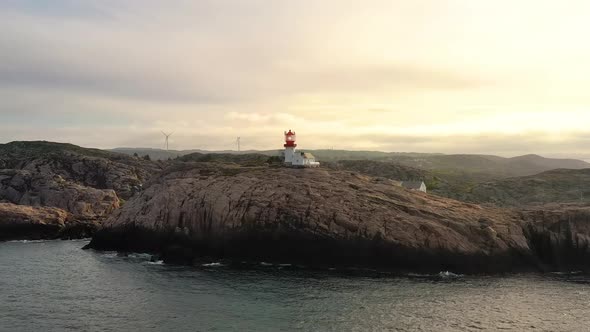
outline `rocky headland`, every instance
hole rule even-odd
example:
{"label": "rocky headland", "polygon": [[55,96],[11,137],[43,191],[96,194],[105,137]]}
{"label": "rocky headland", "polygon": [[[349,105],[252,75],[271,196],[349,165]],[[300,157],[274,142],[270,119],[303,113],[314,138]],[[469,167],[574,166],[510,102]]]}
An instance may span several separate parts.
{"label": "rocky headland", "polygon": [[192,264],[204,258],[303,264],[307,266],[358,266],[388,268],[407,271],[455,271],[468,273],[586,268],[590,230],[587,225],[590,208],[556,207],[554,211],[525,210],[519,211],[484,207],[404,189],[387,179],[371,177],[352,172],[318,169],[293,169],[269,166],[249,167],[216,163],[189,162],[175,164],[147,184],[145,190],[137,194],[106,220],[89,245],[90,249],[155,252],[168,262]]}
{"label": "rocky headland", "polygon": [[[383,162],[349,161],[331,163],[320,169],[292,169],[282,167],[277,157],[260,154],[191,154],[173,161],[153,162],[141,158],[65,144],[45,142],[14,142],[0,146],[0,240],[93,237],[89,248],[109,250],[150,252],[160,256],[167,262],[193,264],[202,260],[219,259],[237,262],[272,262],[319,266],[375,267],[393,270],[435,272],[447,270],[470,273],[511,271],[588,270],[590,234],[590,206],[579,203],[526,206],[519,203],[507,204],[511,209],[467,203],[433,194],[426,194],[401,188],[396,178],[421,177],[449,188],[456,186],[450,177],[443,180],[426,170]],[[546,187],[559,190],[553,183],[571,183],[559,179],[586,175],[587,171],[556,170],[539,175]],[[504,201],[509,202],[529,190],[505,196]],[[574,198],[580,193],[578,189],[567,191]],[[534,177],[524,179],[534,184],[540,181]],[[500,197],[495,190],[493,195],[481,194],[485,197]]]}

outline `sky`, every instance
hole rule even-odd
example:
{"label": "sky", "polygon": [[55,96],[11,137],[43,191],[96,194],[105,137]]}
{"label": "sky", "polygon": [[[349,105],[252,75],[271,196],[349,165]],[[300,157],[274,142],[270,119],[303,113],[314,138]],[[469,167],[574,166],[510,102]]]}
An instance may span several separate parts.
{"label": "sky", "polygon": [[236,137],[241,137],[242,149],[281,149],[284,129],[297,131],[299,147],[410,152],[481,153],[509,156],[531,153],[553,156],[590,158],[590,42],[590,2],[583,0],[412,0],[175,0],[4,0],[0,2],[0,143],[18,140],[49,140],[101,148],[126,147],[164,147],[162,131],[175,132],[170,139],[170,149],[236,149]]}

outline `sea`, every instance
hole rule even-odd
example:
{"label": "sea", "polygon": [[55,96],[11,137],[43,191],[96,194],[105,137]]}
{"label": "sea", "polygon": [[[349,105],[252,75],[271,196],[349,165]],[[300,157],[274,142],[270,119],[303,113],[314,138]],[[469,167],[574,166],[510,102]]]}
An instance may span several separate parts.
{"label": "sea", "polygon": [[120,255],[114,252],[101,252],[81,249],[88,241],[21,241],[0,243],[0,331],[299,331],[590,331],[590,276],[575,272],[562,273],[465,276],[446,271],[430,275],[397,275],[371,270],[312,270],[288,264],[273,264],[262,262],[242,268],[226,265],[222,262],[210,262],[191,267],[170,265],[154,260],[147,254]]}

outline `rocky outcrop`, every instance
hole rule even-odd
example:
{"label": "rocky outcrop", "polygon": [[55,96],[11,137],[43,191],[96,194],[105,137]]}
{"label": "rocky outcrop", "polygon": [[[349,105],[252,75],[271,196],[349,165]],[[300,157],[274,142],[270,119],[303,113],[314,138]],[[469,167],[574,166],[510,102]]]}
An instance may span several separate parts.
{"label": "rocky outcrop", "polygon": [[[153,174],[158,171],[159,164],[119,154],[93,149],[87,149],[68,144],[45,142],[13,142],[6,144],[0,144],[0,202],[13,203],[4,207],[4,215],[0,215],[0,224],[13,225],[10,221],[4,219],[13,216],[9,212],[14,209],[13,214],[19,214],[23,211],[43,212],[42,207],[51,207],[67,212],[70,225],[80,225],[81,235],[87,236],[86,231],[94,227],[87,227],[88,223],[98,223],[120,207],[120,204],[142,189],[142,184]],[[77,233],[72,226],[64,228],[53,222],[52,215],[47,214],[47,224],[37,223],[33,226],[20,226],[19,230],[30,229],[32,238],[39,237],[39,229],[59,230],[58,234],[63,234],[64,229],[73,230],[72,234]],[[32,210],[27,210],[25,206],[36,207]],[[49,236],[56,236],[54,232],[48,231]]]}
{"label": "rocky outcrop", "polygon": [[25,239],[32,240],[40,239],[71,238],[78,238],[89,237],[95,230],[96,224],[92,222],[83,222],[73,219],[69,213],[61,209],[48,207],[36,207],[17,205],[10,203],[0,203],[0,241]]}
{"label": "rocky outcrop", "polygon": [[119,207],[119,199],[114,190],[110,189],[101,190],[67,181],[61,176],[53,173],[33,173],[27,170],[0,170],[0,198],[16,204],[34,206],[43,206],[56,207],[65,210],[79,218],[84,220],[104,218]]}
{"label": "rocky outcrop", "polygon": [[365,265],[417,271],[424,270],[435,271],[448,270],[468,272],[502,271],[535,266],[537,259],[530,247],[519,214],[507,210],[491,209],[400,188],[392,181],[364,176],[356,173],[315,169],[296,169],[269,167],[234,167],[218,164],[196,163],[176,165],[149,184],[145,190],[133,198],[111,216],[92,240],[90,247],[98,249],[157,252],[169,261],[188,263],[205,256],[243,260],[295,262],[307,265]]}
{"label": "rocky outcrop", "polygon": [[113,189],[121,199],[128,199],[136,192],[141,190],[142,184],[160,169],[158,164],[129,156],[100,150],[82,148],[74,145],[41,141],[43,142],[16,142],[0,145],[0,169],[10,169],[26,171],[33,175],[47,178],[57,176],[61,177],[65,181],[74,183],[81,186],[99,189]]}

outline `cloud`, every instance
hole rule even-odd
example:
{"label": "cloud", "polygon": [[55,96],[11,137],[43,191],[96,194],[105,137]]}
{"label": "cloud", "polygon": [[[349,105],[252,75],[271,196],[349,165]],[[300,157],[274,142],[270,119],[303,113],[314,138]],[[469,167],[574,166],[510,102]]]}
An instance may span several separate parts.
{"label": "cloud", "polygon": [[566,7],[556,1],[528,12],[537,2],[524,0],[507,13],[504,2],[440,1],[342,0],[275,0],[180,0],[173,3],[159,0],[58,0],[52,1],[8,0],[0,2],[0,141],[46,138],[102,147],[161,145],[160,130],[176,131],[173,142],[176,147],[223,149],[232,148],[236,136],[241,136],[247,148],[274,148],[284,129],[297,129],[302,146],[317,148],[340,145],[344,148],[416,151],[516,153],[520,151],[582,151],[590,101],[587,91],[590,47],[578,40],[588,30],[585,21],[589,7],[579,0]]}
{"label": "cloud", "polygon": [[3,0],[0,4],[0,9],[6,11],[19,12],[34,16],[64,18],[83,18],[88,19],[109,17],[108,13],[102,10],[94,3],[90,1],[62,0]]}
{"label": "cloud", "polygon": [[[40,89],[65,90],[114,97],[169,102],[218,103],[267,99],[298,94],[345,93],[375,91],[402,91],[415,88],[454,89],[477,87],[483,80],[433,66],[409,63],[378,63],[363,61],[346,64],[333,64],[332,60],[316,56],[318,50],[310,49],[315,42],[308,42],[309,27],[298,29],[288,22],[309,17],[300,6],[290,5],[286,2],[270,5],[266,2],[226,1],[180,2],[176,8],[157,1],[143,2],[134,9],[116,2],[87,1],[83,3],[60,0],[56,6],[12,2],[3,5],[12,11],[11,15],[0,14],[0,47],[4,50],[0,56],[0,85],[7,87],[18,86]],[[88,13],[104,13],[108,20],[87,19]],[[55,17],[54,12],[63,13],[67,17]],[[314,16],[310,26],[320,24]]]}
{"label": "cloud", "polygon": [[246,123],[258,125],[264,124],[265,125],[272,125],[298,122],[302,122],[305,120],[297,118],[293,115],[286,113],[258,113],[256,112],[250,113],[230,112],[225,115],[226,119],[230,121],[234,121],[238,123]]}

